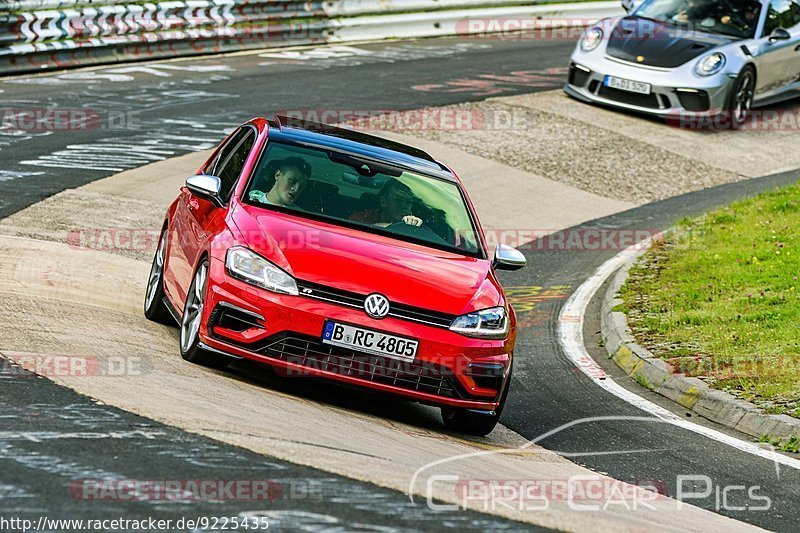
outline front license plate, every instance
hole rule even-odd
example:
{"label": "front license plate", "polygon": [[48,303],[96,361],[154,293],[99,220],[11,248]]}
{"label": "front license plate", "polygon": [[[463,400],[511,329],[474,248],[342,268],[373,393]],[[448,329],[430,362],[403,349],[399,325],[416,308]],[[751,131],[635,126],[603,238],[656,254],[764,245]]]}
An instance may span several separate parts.
{"label": "front license plate", "polygon": [[604,85],[613,88],[629,92],[644,94],[651,94],[651,85],[646,83],[613,77],[614,76],[605,76],[604,81]]}
{"label": "front license plate", "polygon": [[396,336],[380,332],[326,320],[323,332],[322,339],[323,343],[349,348],[366,353],[384,356],[405,361],[413,361],[416,356],[419,344],[418,340]]}

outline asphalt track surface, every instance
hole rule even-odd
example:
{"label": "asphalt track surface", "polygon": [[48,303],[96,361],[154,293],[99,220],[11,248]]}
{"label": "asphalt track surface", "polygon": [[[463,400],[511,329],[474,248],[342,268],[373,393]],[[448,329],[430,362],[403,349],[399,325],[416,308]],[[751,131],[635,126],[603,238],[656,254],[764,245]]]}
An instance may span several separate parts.
{"label": "asphalt track surface", "polygon": [[[224,128],[251,117],[288,109],[410,109],[560,87],[572,43],[535,40],[475,41],[440,39],[420,42],[357,46],[371,53],[324,58],[279,58],[248,55],[173,63],[179,67],[221,65],[226,68],[204,72],[132,66],[0,82],[2,108],[49,107],[92,109],[102,117],[120,112],[125,126],[68,132],[44,132],[0,137],[0,217],[4,217],[50,195],[153,160],[216,145]],[[289,527],[328,524],[334,529],[364,529],[379,525],[413,529],[520,527],[513,523],[476,514],[434,515],[423,506],[409,507],[405,496],[309,469],[279,462],[152,423],[129,414],[95,404],[43,379],[14,377],[12,371],[0,390],[3,405],[0,465],[5,480],[14,480],[29,493],[2,494],[4,511],[18,515],[109,515],[130,513],[171,516],[225,516],[243,507],[228,503],[126,503],[103,501],[78,503],[63,490],[68,480],[106,476],[157,479],[167,470],[173,478],[236,478],[260,473],[289,487],[321,479],[323,498],[310,506],[304,499],[276,499]],[[742,485],[772,499],[769,511],[741,510],[752,502],[743,491],[732,491],[725,502],[716,494],[689,502],[768,529],[790,531],[799,529],[800,474],[678,428],[662,424],[631,421],[582,423],[543,440],[540,444],[592,469],[625,480],[658,482],[674,497],[679,475],[709,476],[715,489]],[[558,312],[566,297],[615,251],[541,250],[527,250],[528,269],[503,278],[514,284],[544,287],[554,296],[531,316],[519,338],[512,393],[501,423],[531,439],[568,423],[599,415],[646,416],[643,412],[600,390],[567,360],[556,341]],[[606,228],[663,229],[679,218],[799,178],[798,172],[710,189],[635,209],[589,224]],[[142,161],[85,156],[92,153],[117,154],[120,142],[145,146],[152,139],[172,141],[171,153],[145,151]],[[585,332],[590,352],[598,330],[589,321]],[[641,390],[636,391],[659,404],[662,400]],[[88,431],[102,434],[89,438],[79,434]],[[602,350],[596,348],[595,358],[602,361]]]}

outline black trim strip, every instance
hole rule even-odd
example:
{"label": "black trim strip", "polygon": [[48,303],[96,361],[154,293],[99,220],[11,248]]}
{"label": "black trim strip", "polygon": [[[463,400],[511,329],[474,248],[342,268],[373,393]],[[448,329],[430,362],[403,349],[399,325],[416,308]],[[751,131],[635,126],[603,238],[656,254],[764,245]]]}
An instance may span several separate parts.
{"label": "black trim strip", "polygon": [[181,325],[181,316],[172,304],[168,297],[165,295],[162,299],[163,302],[168,311],[179,326]]}

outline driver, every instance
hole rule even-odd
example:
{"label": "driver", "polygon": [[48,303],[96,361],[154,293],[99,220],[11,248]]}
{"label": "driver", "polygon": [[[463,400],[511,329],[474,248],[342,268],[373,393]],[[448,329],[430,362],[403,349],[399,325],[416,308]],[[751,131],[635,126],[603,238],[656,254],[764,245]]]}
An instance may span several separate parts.
{"label": "driver", "polygon": [[310,180],[312,171],[309,163],[298,157],[289,157],[278,162],[275,167],[274,174],[267,177],[274,180],[274,184],[267,193],[257,190],[252,190],[249,194],[250,200],[278,206],[292,206],[298,199]]}
{"label": "driver", "polygon": [[396,223],[403,223],[413,226],[422,226],[423,220],[412,214],[412,207],[415,196],[409,187],[396,179],[392,179],[386,183],[378,194],[378,208],[353,213],[348,220],[383,227]]}
{"label": "driver", "polygon": [[715,7],[709,1],[695,0],[686,0],[681,9],[672,17],[674,21],[685,22],[691,22],[704,21],[705,19],[714,18]]}

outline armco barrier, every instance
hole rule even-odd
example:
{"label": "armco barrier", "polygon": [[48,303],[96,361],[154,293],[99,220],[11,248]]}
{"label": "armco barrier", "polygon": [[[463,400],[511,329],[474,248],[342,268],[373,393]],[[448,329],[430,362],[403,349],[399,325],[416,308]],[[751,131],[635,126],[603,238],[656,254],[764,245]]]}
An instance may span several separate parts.
{"label": "armco barrier", "polygon": [[154,59],[251,49],[335,42],[459,34],[459,22],[469,17],[536,17],[599,18],[621,13],[618,1],[563,4],[539,4],[529,1],[487,0],[181,0],[135,3],[129,0],[0,0],[0,74],[6,74],[144,59]]}

